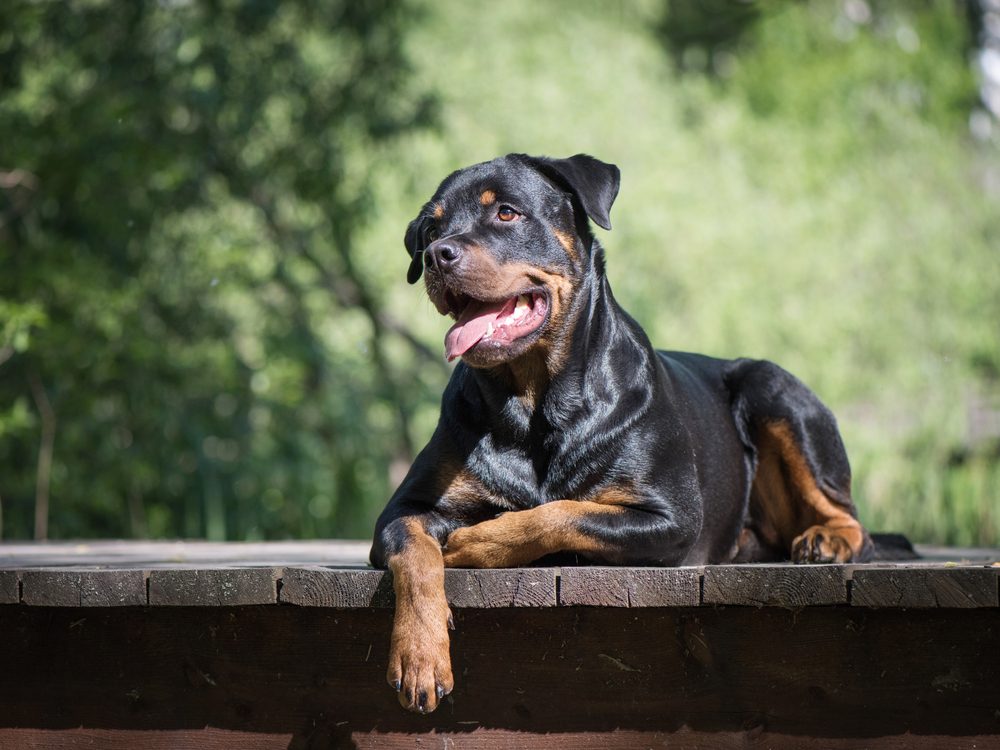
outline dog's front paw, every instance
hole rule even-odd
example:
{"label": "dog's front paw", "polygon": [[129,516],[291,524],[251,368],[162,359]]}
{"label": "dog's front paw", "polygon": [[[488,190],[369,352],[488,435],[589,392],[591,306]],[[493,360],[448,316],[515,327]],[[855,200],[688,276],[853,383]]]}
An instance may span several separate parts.
{"label": "dog's front paw", "polygon": [[454,685],[449,652],[449,639],[446,622],[451,623],[450,612],[445,622],[423,623],[418,617],[412,622],[397,622],[393,629],[387,677],[389,684],[397,691],[400,704],[406,709],[420,713],[429,713],[435,710],[440,700],[452,691]]}
{"label": "dog's front paw", "polygon": [[462,527],[451,532],[442,551],[445,566],[453,568],[490,568],[507,567],[518,564],[512,558],[514,550],[508,541],[501,525],[494,520],[485,522],[469,527]]}

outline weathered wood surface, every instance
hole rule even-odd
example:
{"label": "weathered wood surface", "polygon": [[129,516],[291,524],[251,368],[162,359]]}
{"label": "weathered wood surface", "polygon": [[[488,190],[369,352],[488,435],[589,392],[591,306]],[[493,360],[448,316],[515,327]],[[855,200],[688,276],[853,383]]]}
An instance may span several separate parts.
{"label": "weathered wood surface", "polygon": [[625,568],[603,567],[567,567],[560,569],[559,605],[568,606],[643,607],[691,606],[700,604],[700,578],[703,568]]}
{"label": "weathered wood surface", "polygon": [[234,542],[89,540],[77,542],[0,542],[0,569],[20,567],[50,567],[70,565],[97,565],[107,567],[174,568],[181,567],[216,566],[238,567],[242,565],[280,567],[293,564],[337,565],[343,567],[366,567],[370,542],[357,540],[322,540],[275,542]]}
{"label": "weathered wood surface", "polygon": [[367,567],[365,542],[224,544],[108,542],[104,543],[0,545],[0,748],[410,748],[601,748],[665,746],[798,748],[807,745],[830,747],[960,748],[1000,746],[1000,551],[939,549],[917,562],[837,566],[752,565],[673,568],[544,567],[505,570],[447,570],[445,587],[457,621],[452,643],[457,689],[431,717],[402,711],[384,680],[393,604],[391,575]]}
{"label": "weathered wood surface", "polygon": [[[393,606],[390,575],[366,566],[367,542],[329,542],[224,544],[188,542],[114,542],[0,545],[0,603],[17,603],[34,606],[242,606],[272,604],[345,608]],[[452,606],[471,608],[571,606],[629,607],[728,606],[782,607],[837,606],[908,608],[972,608],[1000,606],[1000,551],[935,549],[934,557],[898,564],[882,562],[868,565],[736,565],[672,568],[569,567],[446,571],[446,590]]]}
{"label": "weathered wood surface", "polygon": [[452,651],[457,685],[436,713],[425,717],[403,712],[384,680],[392,613],[386,608],[333,609],[319,606],[179,607],[53,607],[6,605],[0,608],[0,749],[41,747],[246,748],[474,748],[757,747],[766,748],[832,747],[960,748],[996,746],[1000,735],[1000,608],[875,609],[831,605],[790,610],[779,607],[505,607],[456,609]]}
{"label": "weathered wood surface", "polygon": [[857,569],[853,571],[850,602],[853,606],[878,607],[926,608],[935,607],[960,608],[997,607],[997,587],[997,567],[985,568],[963,567],[943,568],[922,568]]}

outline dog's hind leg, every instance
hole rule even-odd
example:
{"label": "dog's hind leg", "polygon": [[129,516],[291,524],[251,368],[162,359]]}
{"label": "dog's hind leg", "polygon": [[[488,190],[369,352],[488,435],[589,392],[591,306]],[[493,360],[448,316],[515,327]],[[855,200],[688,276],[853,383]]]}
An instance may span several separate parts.
{"label": "dog's hind leg", "polygon": [[735,413],[756,455],[756,469],[751,488],[747,526],[765,547],[778,550],[796,562],[835,562],[862,561],[871,557],[873,549],[870,537],[860,523],[851,496],[851,474],[846,452],[833,415],[808,388],[790,374],[770,362],[735,362],[726,379],[733,393]]}

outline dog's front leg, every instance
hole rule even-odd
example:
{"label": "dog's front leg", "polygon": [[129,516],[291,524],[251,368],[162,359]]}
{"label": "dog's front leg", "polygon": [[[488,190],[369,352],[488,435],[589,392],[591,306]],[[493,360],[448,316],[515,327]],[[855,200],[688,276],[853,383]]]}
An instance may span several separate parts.
{"label": "dog's front leg", "polygon": [[454,683],[451,669],[448,630],[452,622],[444,587],[444,565],[440,545],[416,518],[398,518],[399,529],[393,530],[402,538],[397,550],[386,558],[386,565],[392,572],[396,603],[387,677],[389,684],[397,690],[401,706],[422,713],[433,712],[442,697],[451,692]]}
{"label": "dog's front leg", "polygon": [[448,567],[493,568],[522,566],[552,553],[569,552],[581,554],[593,560],[619,564],[642,563],[677,564],[693,537],[691,532],[668,521],[665,516],[638,507],[585,500],[555,500],[527,510],[509,512],[472,526],[455,529],[448,537],[444,550],[444,564]]}

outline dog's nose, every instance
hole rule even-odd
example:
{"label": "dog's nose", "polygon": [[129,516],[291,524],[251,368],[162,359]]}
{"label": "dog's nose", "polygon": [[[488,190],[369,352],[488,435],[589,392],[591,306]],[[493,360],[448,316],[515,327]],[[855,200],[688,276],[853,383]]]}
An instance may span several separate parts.
{"label": "dog's nose", "polygon": [[438,270],[442,272],[448,272],[457,265],[462,256],[462,251],[459,245],[451,243],[433,243],[424,251],[424,263],[428,270]]}

